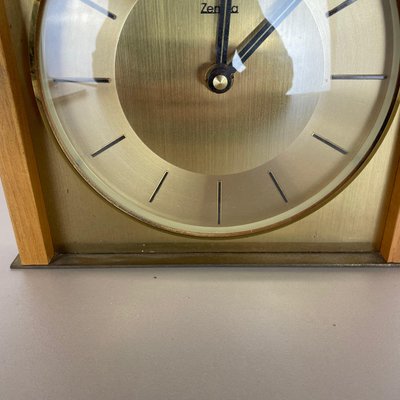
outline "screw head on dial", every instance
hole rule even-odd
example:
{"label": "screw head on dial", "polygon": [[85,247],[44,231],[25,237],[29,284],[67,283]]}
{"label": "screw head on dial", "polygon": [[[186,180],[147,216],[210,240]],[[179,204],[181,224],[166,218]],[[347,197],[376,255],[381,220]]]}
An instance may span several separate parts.
{"label": "screw head on dial", "polygon": [[217,75],[213,80],[213,87],[218,90],[221,91],[227,88],[229,82],[227,77],[223,75]]}

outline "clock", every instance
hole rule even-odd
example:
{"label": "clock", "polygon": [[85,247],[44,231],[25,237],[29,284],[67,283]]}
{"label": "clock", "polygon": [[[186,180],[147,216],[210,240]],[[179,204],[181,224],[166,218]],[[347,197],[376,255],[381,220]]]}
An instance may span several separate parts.
{"label": "clock", "polygon": [[37,24],[35,86],[44,114],[68,159],[94,189],[119,209],[157,227],[189,235],[215,237],[237,236],[275,228],[299,218],[321,206],[351,180],[377,148],[397,97],[400,53],[397,1],[360,0],[343,2],[314,0],[244,1],[221,0],[217,5],[185,0],[94,1],[90,0],[41,0]]}
{"label": "clock", "polygon": [[[223,256],[229,254],[229,263],[268,264],[268,253],[294,252],[328,254],[376,254],[379,250],[387,261],[396,261],[399,223],[398,182],[394,180],[398,157],[396,112],[399,96],[399,3],[394,0],[328,0],[223,0],[219,1],[155,0],[19,0],[2,6],[8,17],[1,30],[5,73],[0,78],[9,92],[4,105],[6,120],[12,117],[2,141],[3,169],[2,177],[17,236],[23,265],[46,264],[54,253],[71,257],[79,252],[86,257],[101,253],[136,255],[147,264],[164,254],[181,255],[179,263],[225,263]],[[34,95],[30,90],[26,73],[27,27],[30,19],[30,64]],[[119,265],[131,262],[112,259],[101,263]],[[40,256],[25,255],[25,248],[32,252],[41,250]],[[44,122],[37,118],[35,96]],[[13,168],[16,158],[24,172]],[[13,142],[14,132],[22,139]],[[162,263],[171,264],[169,255]]]}

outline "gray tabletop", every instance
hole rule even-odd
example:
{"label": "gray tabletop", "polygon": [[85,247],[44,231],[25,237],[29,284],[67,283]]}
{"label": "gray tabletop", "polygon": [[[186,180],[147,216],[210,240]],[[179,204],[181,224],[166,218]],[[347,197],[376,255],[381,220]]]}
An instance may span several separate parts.
{"label": "gray tabletop", "polygon": [[207,268],[99,270],[10,271],[8,266],[16,252],[6,213],[1,205],[0,223],[0,399],[11,400],[89,400],[118,399],[161,400],[234,400],[238,399],[265,400],[399,400],[400,393],[400,269],[345,270],[331,269],[273,269]]}

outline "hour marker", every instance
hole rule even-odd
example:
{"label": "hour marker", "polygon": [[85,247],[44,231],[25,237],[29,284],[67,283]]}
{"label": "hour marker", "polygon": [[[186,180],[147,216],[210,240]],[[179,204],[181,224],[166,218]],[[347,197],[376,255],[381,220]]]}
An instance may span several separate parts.
{"label": "hour marker", "polygon": [[332,75],[331,78],[333,80],[383,80],[387,79],[387,75],[371,74],[340,74],[336,75]]}
{"label": "hour marker", "polygon": [[119,143],[126,138],[124,135],[123,135],[112,142],[108,144],[99,150],[92,154],[92,157],[96,157],[101,154],[115,145]]}
{"label": "hour marker", "polygon": [[288,203],[288,200],[282,188],[278,182],[273,172],[269,171],[269,175],[276,188],[281,196],[285,203]]}
{"label": "hour marker", "polygon": [[323,143],[333,149],[344,155],[347,155],[348,153],[349,152],[327,139],[315,133],[312,136],[316,139],[322,143]]}
{"label": "hour marker", "polygon": [[96,77],[91,78],[83,77],[68,77],[64,78],[53,78],[53,82],[56,83],[110,83],[111,79],[110,78]]}
{"label": "hour marker", "polygon": [[349,6],[357,1],[358,0],[348,0],[344,1],[336,7],[327,12],[327,17],[330,17],[335,14]]}
{"label": "hour marker", "polygon": [[222,181],[218,181],[217,184],[217,221],[218,225],[221,225],[222,204]]}
{"label": "hour marker", "polygon": [[156,188],[151,196],[149,200],[150,203],[152,203],[160,190],[166,179],[169,173],[170,172],[166,171],[158,184]]}
{"label": "hour marker", "polygon": [[114,20],[117,19],[117,16],[111,12],[106,9],[102,7],[90,0],[80,0],[81,2],[85,4],[104,15]]}

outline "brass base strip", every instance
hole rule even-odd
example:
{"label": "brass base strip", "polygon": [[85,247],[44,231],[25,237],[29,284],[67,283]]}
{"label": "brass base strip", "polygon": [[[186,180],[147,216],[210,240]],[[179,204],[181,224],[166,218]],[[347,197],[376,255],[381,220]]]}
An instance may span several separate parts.
{"label": "brass base strip", "polygon": [[177,253],[105,254],[58,254],[48,266],[30,266],[22,265],[18,256],[11,266],[12,269],[59,269],[102,268],[158,267],[162,266],[175,267],[275,267],[351,267],[355,268],[368,267],[396,267],[400,265],[387,263],[379,253],[375,252],[334,253],[221,253]]}

